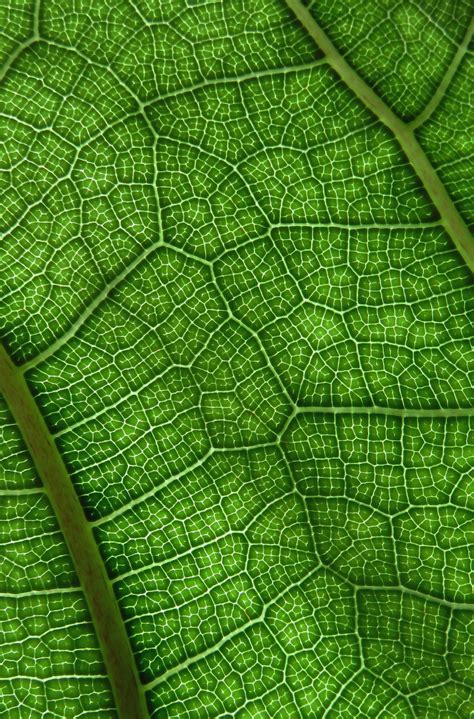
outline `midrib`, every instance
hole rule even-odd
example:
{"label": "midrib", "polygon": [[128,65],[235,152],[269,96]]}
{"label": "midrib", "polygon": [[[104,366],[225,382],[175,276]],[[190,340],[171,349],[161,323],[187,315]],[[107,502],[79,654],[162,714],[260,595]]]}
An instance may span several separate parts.
{"label": "midrib", "polygon": [[468,228],[427,156],[417,139],[412,128],[400,119],[347,62],[323,30],[300,0],[285,0],[289,7],[324,54],[328,63],[347,86],[384,125],[391,130],[439,213],[442,224],[469,268],[474,272],[474,241]]}
{"label": "midrib", "polygon": [[119,719],[148,719],[149,715],[143,691],[121,613],[91,528],[80,503],[67,469],[23,375],[13,363],[4,347],[0,343],[0,389],[26,444],[54,511],[76,569],[87,602],[115,699]]}

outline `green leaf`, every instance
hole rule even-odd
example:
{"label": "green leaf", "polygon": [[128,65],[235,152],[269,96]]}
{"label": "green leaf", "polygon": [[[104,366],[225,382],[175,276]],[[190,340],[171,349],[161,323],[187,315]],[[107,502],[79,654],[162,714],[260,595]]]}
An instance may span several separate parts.
{"label": "green leaf", "polygon": [[0,234],[0,391],[0,716],[22,719],[469,719],[474,705],[472,594],[474,435],[474,293],[473,188],[472,6],[469,0],[286,0],[43,0],[9,0],[0,7]]}

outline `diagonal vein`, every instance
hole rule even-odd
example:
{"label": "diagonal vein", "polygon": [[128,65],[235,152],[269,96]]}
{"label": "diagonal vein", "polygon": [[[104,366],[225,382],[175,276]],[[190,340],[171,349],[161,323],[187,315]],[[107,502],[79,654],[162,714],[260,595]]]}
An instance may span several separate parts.
{"label": "diagonal vein", "polygon": [[412,128],[400,119],[347,62],[323,30],[300,0],[284,0],[308,33],[325,55],[328,63],[347,86],[384,125],[390,129],[419,178],[440,216],[442,224],[469,268],[474,272],[474,241],[468,228],[427,156],[417,139]]}
{"label": "diagonal vein", "polygon": [[119,607],[109,580],[90,525],[87,520],[65,465],[37,405],[21,372],[13,363],[4,347],[0,343],[0,388],[27,446],[51,503],[72,558],[86,599],[102,652],[116,702],[119,719],[148,719],[148,712],[143,691]]}
{"label": "diagonal vein", "polygon": [[43,351],[30,360],[26,362],[19,367],[19,371],[26,372],[52,355],[72,338],[74,337],[87,320],[116,287],[159,247],[163,244],[160,238],[149,245],[139,254],[120,272],[109,282],[101,290],[95,297],[84,309],[66,331],[61,335],[50,345]]}
{"label": "diagonal vein", "polygon": [[447,70],[433,95],[422,111],[409,124],[413,130],[417,128],[427,121],[435,111],[445,96],[451,82],[467,51],[474,32],[474,15],[469,24],[465,35],[451,61]]}

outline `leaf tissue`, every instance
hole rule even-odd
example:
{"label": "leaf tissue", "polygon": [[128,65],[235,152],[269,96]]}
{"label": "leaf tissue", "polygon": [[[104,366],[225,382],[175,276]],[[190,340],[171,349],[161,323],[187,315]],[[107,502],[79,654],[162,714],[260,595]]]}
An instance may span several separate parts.
{"label": "leaf tissue", "polygon": [[7,719],[471,719],[474,712],[473,536],[474,426],[473,53],[472,0],[4,0],[0,4],[0,543],[0,717]]}

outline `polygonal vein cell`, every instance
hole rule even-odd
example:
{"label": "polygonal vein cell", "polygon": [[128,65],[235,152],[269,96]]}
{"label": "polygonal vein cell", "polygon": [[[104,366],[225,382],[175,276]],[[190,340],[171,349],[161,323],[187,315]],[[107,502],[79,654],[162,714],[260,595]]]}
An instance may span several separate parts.
{"label": "polygonal vein cell", "polygon": [[328,62],[347,85],[368,108],[393,132],[439,213],[443,224],[450,237],[471,270],[474,271],[474,239],[422,147],[416,138],[412,128],[400,119],[346,61],[300,0],[286,0],[288,5],[324,53]]}
{"label": "polygonal vein cell", "polygon": [[114,695],[120,719],[146,719],[148,713],[128,639],[113,591],[105,571],[99,551],[63,461],[57,450],[39,410],[23,377],[10,359],[5,349],[0,346],[0,389],[19,428],[48,496],[67,544],[83,589],[98,638]]}
{"label": "polygonal vein cell", "polygon": [[[472,595],[470,578],[474,441],[472,352],[474,295],[471,272],[450,242],[457,221],[420,144],[464,213],[467,203],[469,50],[465,52],[468,0],[425,2],[414,0],[319,0],[308,5],[335,40],[332,46],[318,28],[325,56],[281,0],[204,2],[52,0],[36,4],[36,22],[20,2],[7,5],[17,21],[6,43],[14,52],[2,80],[3,134],[0,268],[3,333],[17,366],[3,356],[3,386],[12,411],[2,424],[0,633],[7,652],[0,671],[12,719],[96,717],[146,716],[143,694],[155,719],[426,718],[444,713],[464,719],[471,714]],[[19,425],[48,489],[43,488],[17,431]],[[341,54],[367,79],[386,104],[341,59]],[[83,566],[91,560],[97,581],[91,583]],[[64,522],[68,501],[76,524]],[[66,486],[66,503],[54,493]],[[96,626],[90,623],[83,588]]]}

